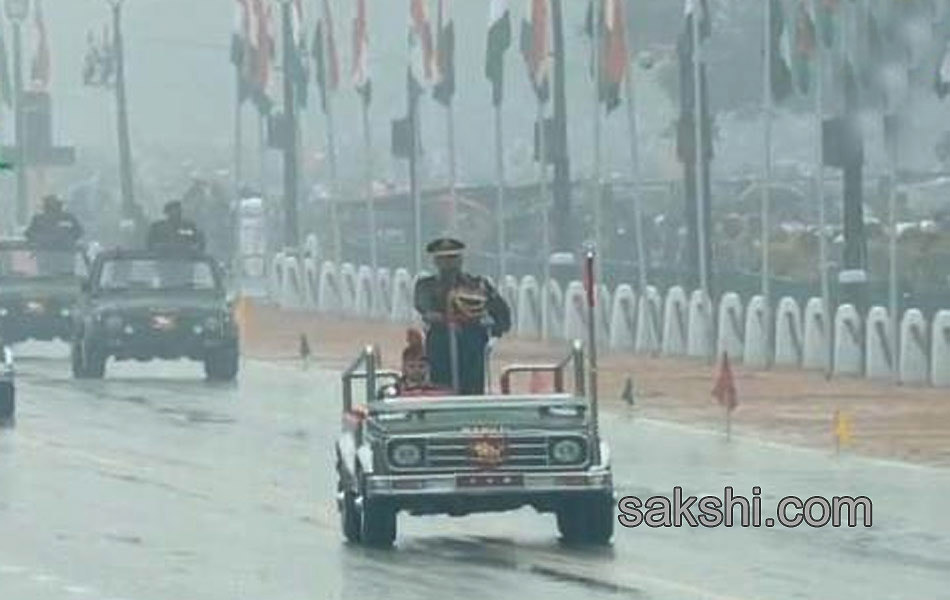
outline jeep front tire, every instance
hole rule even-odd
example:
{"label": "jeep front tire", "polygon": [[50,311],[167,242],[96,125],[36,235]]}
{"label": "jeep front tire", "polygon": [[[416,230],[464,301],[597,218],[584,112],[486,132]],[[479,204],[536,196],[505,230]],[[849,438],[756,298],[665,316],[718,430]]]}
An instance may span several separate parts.
{"label": "jeep front tire", "polygon": [[12,426],[15,421],[15,388],[13,382],[4,382],[0,384],[0,427],[5,427]]}
{"label": "jeep front tire", "polygon": [[614,532],[614,505],[612,495],[604,493],[579,496],[566,499],[559,505],[556,511],[557,525],[563,541],[568,544],[595,545],[601,546],[609,544]]}
{"label": "jeep front tire", "polygon": [[234,381],[239,371],[239,353],[236,347],[226,347],[209,351],[204,360],[204,365],[206,376],[210,381],[216,381],[227,382]]}

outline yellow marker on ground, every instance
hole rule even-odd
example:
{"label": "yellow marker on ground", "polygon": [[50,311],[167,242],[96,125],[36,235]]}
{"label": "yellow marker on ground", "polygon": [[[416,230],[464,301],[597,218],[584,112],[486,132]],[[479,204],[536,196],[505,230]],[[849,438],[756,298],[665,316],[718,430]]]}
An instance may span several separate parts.
{"label": "yellow marker on ground", "polygon": [[833,423],[833,432],[835,439],[836,452],[840,451],[840,446],[850,444],[853,436],[852,431],[851,419],[847,414],[842,412],[840,409],[836,409],[834,414]]}

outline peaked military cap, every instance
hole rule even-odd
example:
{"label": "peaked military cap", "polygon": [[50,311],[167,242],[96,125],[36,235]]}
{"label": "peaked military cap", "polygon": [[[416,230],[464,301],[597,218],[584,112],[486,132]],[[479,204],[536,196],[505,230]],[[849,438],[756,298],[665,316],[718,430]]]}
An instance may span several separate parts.
{"label": "peaked military cap", "polygon": [[455,256],[461,254],[465,247],[464,243],[456,239],[447,237],[445,238],[439,238],[429,243],[426,247],[426,252],[434,256]]}

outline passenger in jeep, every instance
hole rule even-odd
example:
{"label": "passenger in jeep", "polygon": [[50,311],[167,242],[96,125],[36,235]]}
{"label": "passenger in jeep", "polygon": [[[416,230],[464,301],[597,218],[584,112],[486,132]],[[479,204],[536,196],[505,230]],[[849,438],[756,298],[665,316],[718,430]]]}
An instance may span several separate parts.
{"label": "passenger in jeep", "polygon": [[430,364],[425,352],[423,336],[417,329],[412,328],[407,331],[407,345],[402,354],[402,376],[397,387],[397,396],[419,396],[450,395],[454,392],[449,388],[433,384],[430,378],[431,373]]}

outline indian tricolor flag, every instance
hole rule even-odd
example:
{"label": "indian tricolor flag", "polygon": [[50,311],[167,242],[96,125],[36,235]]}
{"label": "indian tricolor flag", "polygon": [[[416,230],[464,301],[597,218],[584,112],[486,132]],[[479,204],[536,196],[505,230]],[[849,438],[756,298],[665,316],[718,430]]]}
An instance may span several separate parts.
{"label": "indian tricolor flag", "polygon": [[548,0],[527,0],[528,4],[527,14],[531,18],[523,20],[521,31],[520,48],[528,70],[528,74],[539,100],[545,103],[549,97],[550,61],[550,49],[549,39],[550,33],[548,7]]}
{"label": "indian tricolor flag", "polygon": [[434,41],[431,24],[425,0],[411,0],[410,11],[410,33],[409,38],[410,60],[410,71],[415,84],[419,88],[427,88],[435,82],[437,70]]}
{"label": "indian tricolor flag", "polygon": [[503,99],[504,62],[505,54],[511,44],[511,36],[510,13],[507,0],[490,0],[489,9],[489,22],[486,54],[485,73],[492,85],[492,99],[495,106],[500,105]]}

